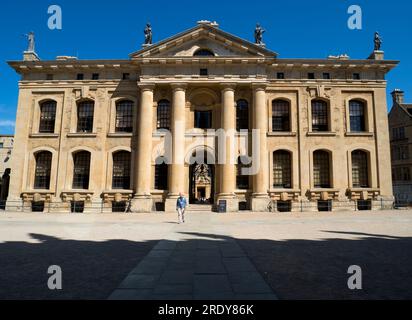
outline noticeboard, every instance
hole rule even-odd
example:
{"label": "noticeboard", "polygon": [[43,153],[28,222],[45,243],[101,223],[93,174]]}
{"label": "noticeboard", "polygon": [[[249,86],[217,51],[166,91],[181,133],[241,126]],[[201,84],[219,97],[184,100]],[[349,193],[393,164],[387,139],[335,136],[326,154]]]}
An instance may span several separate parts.
{"label": "noticeboard", "polygon": [[227,211],[227,201],[225,200],[219,200],[218,207],[218,212],[221,213],[226,213]]}

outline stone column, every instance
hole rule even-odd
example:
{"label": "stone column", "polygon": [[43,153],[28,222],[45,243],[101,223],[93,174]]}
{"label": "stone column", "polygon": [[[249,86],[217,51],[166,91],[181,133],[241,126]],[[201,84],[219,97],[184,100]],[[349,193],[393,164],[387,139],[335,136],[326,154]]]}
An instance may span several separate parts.
{"label": "stone column", "polygon": [[185,165],[184,161],[185,157],[185,134],[186,126],[185,117],[186,95],[186,84],[172,84],[173,94],[171,125],[172,138],[173,144],[172,155],[171,164],[169,167],[170,171],[169,176],[169,190],[168,199],[166,199],[165,208],[165,212],[172,212],[176,210],[176,202],[180,192],[186,193],[185,185]]}
{"label": "stone column", "polygon": [[259,152],[259,160],[260,160],[258,173],[253,176],[253,191],[251,203],[252,211],[259,212],[268,211],[269,198],[268,194],[269,184],[269,169],[267,145],[268,119],[268,113],[266,101],[266,84],[253,84],[254,105],[253,128],[258,130],[259,140],[260,145]]}
{"label": "stone column", "polygon": [[135,166],[135,194],[132,203],[132,212],[151,212],[152,210],[151,184],[152,172],[152,134],[153,128],[152,124],[153,116],[153,96],[154,84],[139,84],[141,93],[140,102],[140,107],[138,111],[137,124],[137,144]]}
{"label": "stone column", "polygon": [[[222,121],[221,127],[224,131],[224,135],[219,136],[219,139],[225,139],[225,141],[219,141],[219,146],[225,146],[225,151],[218,149],[219,155],[218,160],[224,163],[219,163],[220,173],[220,193],[218,196],[218,200],[225,200],[227,203],[227,212],[237,212],[239,209],[239,203],[235,193],[236,185],[236,160],[237,150],[235,150],[235,133],[236,115],[234,95],[235,91],[235,84],[222,84],[222,100],[221,117]],[[219,159],[224,155],[223,159]]]}
{"label": "stone column", "polygon": [[383,205],[385,209],[391,209],[394,200],[392,184],[391,165],[390,140],[388,127],[389,129],[387,111],[386,88],[378,88],[374,90],[374,103],[375,127],[377,128],[375,132],[376,136],[376,146],[377,150],[376,159],[377,163],[378,183],[380,191],[379,201],[373,201],[373,209],[379,209]]}

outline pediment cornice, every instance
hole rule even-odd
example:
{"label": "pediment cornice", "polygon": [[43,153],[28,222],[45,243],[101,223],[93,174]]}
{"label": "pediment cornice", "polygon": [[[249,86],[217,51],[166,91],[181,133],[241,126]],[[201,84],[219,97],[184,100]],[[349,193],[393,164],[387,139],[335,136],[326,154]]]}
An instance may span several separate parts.
{"label": "pediment cornice", "polygon": [[[278,54],[261,46],[240,38],[211,25],[205,24],[200,24],[195,27],[187,30],[153,45],[147,46],[140,50],[131,54],[129,58],[134,59],[153,57],[166,56],[168,52],[191,41],[198,40],[203,40],[203,39],[215,42],[222,46],[229,48],[237,53],[238,56],[251,57],[249,56],[272,58],[276,58]],[[200,57],[199,59],[205,59]]]}

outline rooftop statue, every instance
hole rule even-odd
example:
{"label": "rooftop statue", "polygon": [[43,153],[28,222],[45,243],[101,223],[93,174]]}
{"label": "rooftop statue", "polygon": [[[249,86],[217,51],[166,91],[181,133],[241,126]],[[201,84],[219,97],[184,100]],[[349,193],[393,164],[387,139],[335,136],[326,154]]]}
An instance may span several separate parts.
{"label": "rooftop statue", "polygon": [[34,32],[30,32],[29,34],[23,35],[27,38],[28,42],[28,47],[27,52],[35,52],[35,36]]}
{"label": "rooftop statue", "polygon": [[264,45],[263,40],[263,35],[266,30],[265,30],[261,27],[259,23],[256,25],[255,32],[255,43],[259,45]]}
{"label": "rooftop statue", "polygon": [[146,27],[144,31],[145,39],[145,43],[143,44],[147,45],[151,45],[152,43],[152,28],[150,23],[147,23]]}
{"label": "rooftop statue", "polygon": [[381,37],[380,36],[378,32],[375,32],[374,41],[374,50],[376,51],[380,51],[381,49],[382,42],[383,42]]}

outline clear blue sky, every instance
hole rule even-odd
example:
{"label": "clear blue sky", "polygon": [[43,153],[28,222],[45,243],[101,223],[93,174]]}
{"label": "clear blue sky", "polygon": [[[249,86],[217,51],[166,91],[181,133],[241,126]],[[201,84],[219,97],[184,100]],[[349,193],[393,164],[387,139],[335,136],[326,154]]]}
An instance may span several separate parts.
{"label": "clear blue sky", "polygon": [[[352,58],[366,58],[372,51],[374,31],[379,31],[384,39],[383,47],[386,59],[400,60],[401,64],[388,75],[388,92],[398,87],[405,91],[407,101],[412,102],[412,14],[412,2],[404,0],[383,1],[379,0],[345,0],[277,1],[273,0],[247,1],[220,0],[194,1],[163,0],[141,1],[136,0],[98,1],[58,0],[54,1],[34,0],[4,0],[0,6],[0,133],[14,133],[14,128],[10,125],[14,121],[18,94],[18,76],[5,62],[9,60],[20,60],[27,45],[22,34],[35,31],[37,40],[36,51],[43,60],[53,59],[58,55],[74,55],[82,59],[128,59],[128,54],[140,48],[143,38],[142,31],[147,20],[152,23],[155,42],[192,27],[201,19],[216,20],[222,29],[246,39],[253,40],[253,32],[256,22],[260,22],[267,31],[264,40],[269,48],[279,53],[281,58],[324,58],[331,54],[335,55],[346,53]],[[47,23],[48,18],[47,9],[52,4],[60,5],[63,11],[63,30],[48,30]],[[347,26],[348,15],[346,10],[353,4],[360,5],[363,11],[363,30],[350,30]],[[392,101],[388,101],[389,108]]]}

